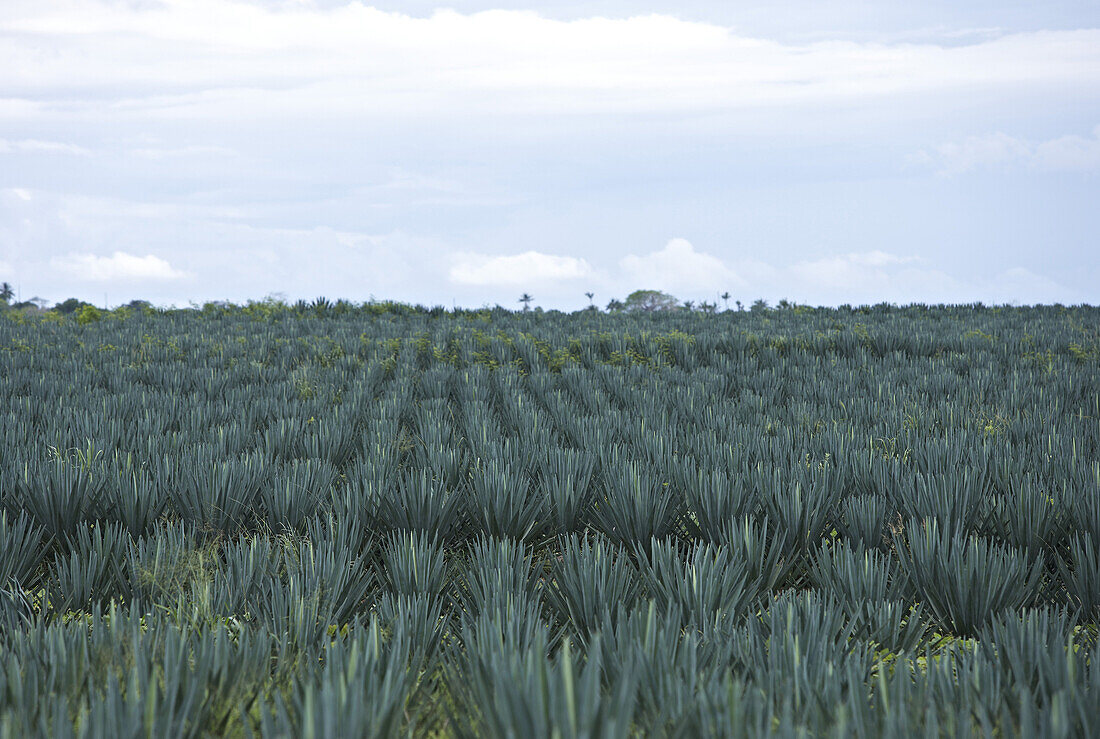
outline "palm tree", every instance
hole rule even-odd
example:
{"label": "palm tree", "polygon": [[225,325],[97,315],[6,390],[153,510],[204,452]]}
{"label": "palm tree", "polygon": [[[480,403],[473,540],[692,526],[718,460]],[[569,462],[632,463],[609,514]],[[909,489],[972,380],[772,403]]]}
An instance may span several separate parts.
{"label": "palm tree", "polygon": [[11,284],[5,281],[0,286],[0,302],[9,303],[14,295],[14,292]]}
{"label": "palm tree", "polygon": [[527,293],[523,293],[518,302],[524,303],[524,310],[525,312],[529,310],[529,304],[533,299],[533,297]]}
{"label": "palm tree", "polygon": [[734,302],[737,304],[737,309],[739,312],[743,310],[743,306],[742,301],[738,300]]}
{"label": "palm tree", "polygon": [[728,302],[730,297],[731,297],[730,293],[727,291],[720,296],[723,301],[725,305],[725,308],[728,312]]}
{"label": "palm tree", "polygon": [[589,300],[590,302],[590,307],[594,307],[593,300],[594,296],[594,292],[586,292],[585,295]]}

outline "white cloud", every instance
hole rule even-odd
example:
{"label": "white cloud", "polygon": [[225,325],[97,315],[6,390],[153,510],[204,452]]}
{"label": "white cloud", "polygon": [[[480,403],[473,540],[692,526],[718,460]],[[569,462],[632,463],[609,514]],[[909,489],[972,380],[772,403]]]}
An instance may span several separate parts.
{"label": "white cloud", "polygon": [[685,289],[690,290],[707,290],[743,286],[746,281],[715,256],[695,251],[691,243],[682,238],[673,238],[660,250],[641,256],[631,254],[621,259],[619,264],[626,278],[641,288],[667,290]]}
{"label": "white cloud", "polygon": [[267,116],[276,112],[344,114],[444,111],[444,117],[458,113],[708,111],[780,104],[860,101],[863,106],[870,97],[953,90],[1040,88],[1048,83],[1094,85],[1100,80],[1100,28],[1013,34],[961,44],[830,41],[789,44],[743,36],[724,26],[661,15],[557,21],[528,11],[491,10],[467,15],[443,9],[424,19],[383,11],[355,2],[328,8],[298,4],[267,5],[219,0],[125,3],[96,0],[65,2],[23,3],[0,20],[0,63],[9,97],[27,103],[26,115],[44,112],[27,100],[54,100],[66,116],[108,100],[117,115],[157,109],[176,118],[190,114]]}
{"label": "white cloud", "polygon": [[87,155],[91,153],[85,148],[69,143],[31,139],[12,140],[0,138],[0,154],[21,153],[60,153],[74,155]]}
{"label": "white cloud", "polygon": [[180,279],[186,277],[186,273],[176,270],[165,260],[153,255],[140,257],[116,250],[110,257],[87,254],[72,254],[62,257],[55,257],[50,260],[51,267],[67,276],[87,281],[101,282],[139,280],[149,280],[164,281]]}
{"label": "white cloud", "polygon": [[855,264],[877,267],[881,267],[894,264],[906,264],[918,261],[917,257],[911,256],[900,256],[877,250],[859,253],[850,253],[844,256],[849,261]]}
{"label": "white cloud", "polygon": [[869,286],[882,285],[889,277],[890,269],[896,265],[908,264],[918,260],[913,257],[903,257],[876,250],[868,252],[846,254],[796,262],[788,268],[791,275],[807,285],[847,290],[858,289],[865,289]]}
{"label": "white cloud", "polygon": [[490,256],[481,254],[465,253],[457,254],[449,273],[450,282],[464,285],[487,286],[527,285],[540,282],[581,279],[592,275],[592,269],[588,262],[582,258],[546,254],[535,251],[528,251],[520,254],[504,256]]}
{"label": "white cloud", "polygon": [[1080,302],[1083,296],[1056,281],[1021,267],[1015,267],[999,272],[987,281],[980,283],[989,300],[1004,303],[1050,304],[1055,302],[1070,303]]}
{"label": "white cloud", "polygon": [[5,195],[9,195],[23,202],[28,202],[33,199],[33,195],[28,189],[15,187],[13,188],[6,188],[0,191]]}
{"label": "white cloud", "polygon": [[941,144],[930,151],[921,151],[914,159],[915,163],[934,166],[940,175],[954,175],[982,169],[1004,169],[1015,166],[1050,171],[1086,171],[1100,169],[1100,126],[1096,126],[1090,136],[1067,135],[1045,141],[1033,142],[999,132],[983,136],[969,137],[962,142]]}
{"label": "white cloud", "polygon": [[831,255],[784,264],[772,264],[754,259],[723,260],[711,255],[698,253],[684,239],[673,239],[665,248],[644,257],[629,256],[620,261],[621,270],[609,283],[622,294],[640,288],[665,290],[682,299],[716,300],[719,293],[728,290],[746,304],[759,297],[773,302],[781,298],[812,304],[868,304],[880,302],[969,303],[977,300],[999,303],[1018,301],[1027,303],[1078,302],[1084,296],[1062,284],[1021,267],[1009,268],[997,273],[960,279],[918,257],[877,250]]}
{"label": "white cloud", "polygon": [[238,156],[238,152],[232,148],[220,146],[198,145],[192,145],[173,148],[141,148],[135,149],[130,152],[134,157],[156,161],[175,158],[217,157],[221,158]]}
{"label": "white cloud", "polygon": [[1100,170],[1100,124],[1093,129],[1091,137],[1068,135],[1039,143],[1035,146],[1032,156],[1033,165],[1042,169],[1055,170]]}

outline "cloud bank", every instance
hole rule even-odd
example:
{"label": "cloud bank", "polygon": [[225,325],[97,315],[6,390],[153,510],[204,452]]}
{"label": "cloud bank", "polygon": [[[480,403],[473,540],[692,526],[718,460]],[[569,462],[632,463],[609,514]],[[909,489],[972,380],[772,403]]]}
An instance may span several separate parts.
{"label": "cloud bank", "polygon": [[90,152],[82,147],[67,143],[33,139],[11,140],[0,138],[0,154],[23,153],[57,153],[75,155],[88,155]]}
{"label": "cloud bank", "polygon": [[667,242],[663,249],[641,256],[630,254],[619,261],[624,278],[634,284],[643,285],[648,289],[657,289],[671,291],[686,289],[694,291],[705,290],[716,290],[747,286],[746,281],[734,270],[728,267],[718,258],[709,254],[697,252],[688,240],[681,238],[674,238]]}
{"label": "cloud bank", "polygon": [[463,262],[460,269],[451,271],[450,278],[454,283],[534,289],[537,296],[554,287],[550,283],[557,279],[576,280],[575,292],[593,287],[600,296],[623,296],[636,289],[659,289],[683,299],[717,301],[724,291],[746,303],[760,297],[774,301],[783,298],[811,304],[868,304],[882,302],[966,303],[980,300],[988,302],[1074,302],[1075,290],[1020,266],[969,279],[959,279],[919,257],[876,250],[830,255],[787,263],[771,263],[750,257],[727,260],[698,250],[684,238],[673,238],[662,248],[644,255],[627,255],[612,268],[592,269],[581,259],[532,253],[493,257],[477,256],[474,268]]}
{"label": "cloud bank", "polygon": [[1021,167],[1044,171],[1076,171],[1083,172],[1100,170],[1100,124],[1087,136],[1070,134],[1036,142],[998,132],[982,136],[969,137],[962,141],[941,144],[930,151],[923,151],[914,158],[917,163],[935,166],[940,175],[955,175],[980,170],[1004,171],[1012,167]]}
{"label": "cloud bank", "polygon": [[549,281],[576,280],[590,276],[593,270],[586,260],[582,258],[544,254],[534,250],[515,255],[490,257],[485,255],[464,253],[455,256],[455,263],[449,271],[449,278],[454,283],[462,285],[485,286],[526,286],[542,284]]}
{"label": "cloud bank", "polygon": [[[797,44],[745,37],[727,27],[658,14],[627,18],[550,19],[528,11],[490,10],[466,15],[444,9],[422,19],[353,3],[326,8],[296,3],[275,5],[211,0],[37,2],[8,0],[1,24],[0,64],[6,97],[42,118],[61,111],[70,116],[109,100],[117,116],[158,112],[175,117],[243,115],[264,116],[279,111],[308,115],[322,106],[327,114],[422,114],[445,106],[446,113],[695,112],[800,103],[842,102],[937,91],[1020,86],[1095,84],[1100,78],[1100,29],[1033,32],[983,38],[968,44],[825,41]],[[19,116],[20,106],[10,105],[6,115]]]}
{"label": "cloud bank", "polygon": [[175,269],[165,260],[153,255],[137,256],[116,250],[111,256],[99,256],[92,254],[72,254],[51,259],[50,265],[59,272],[82,281],[99,282],[128,281],[166,281],[182,279],[188,275]]}

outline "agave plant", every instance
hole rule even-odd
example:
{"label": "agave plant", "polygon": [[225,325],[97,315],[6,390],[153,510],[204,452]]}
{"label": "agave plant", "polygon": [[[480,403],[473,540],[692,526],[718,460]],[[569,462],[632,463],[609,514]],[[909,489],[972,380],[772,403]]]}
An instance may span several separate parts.
{"label": "agave plant", "polygon": [[810,581],[817,587],[831,594],[840,602],[853,607],[865,602],[899,601],[909,599],[908,583],[904,575],[898,573],[893,559],[875,549],[863,550],[854,549],[845,543],[821,546],[815,554],[809,571]]}
{"label": "agave plant", "polygon": [[546,498],[556,532],[562,536],[580,531],[583,527],[592,504],[590,489],[596,460],[594,455],[583,451],[556,448],[547,452],[540,463],[539,486]]}
{"label": "agave plant", "polygon": [[1071,538],[1067,561],[1060,559],[1056,561],[1071,604],[1079,613],[1082,620],[1087,621],[1100,619],[1100,554],[1092,536],[1086,532],[1081,532]]}
{"label": "agave plant", "polygon": [[688,462],[676,465],[678,486],[684,491],[686,508],[690,513],[688,526],[692,536],[714,543],[722,538],[730,521],[741,519],[753,513],[758,501],[749,489],[731,481],[723,470],[703,470]]}
{"label": "agave plant", "polygon": [[641,593],[641,582],[639,574],[626,552],[610,545],[600,537],[584,537],[573,535],[562,540],[560,554],[550,560],[549,584],[545,591],[545,601],[560,623],[566,625],[581,643],[585,643],[606,617],[617,618],[618,614],[631,610]]}
{"label": "agave plant", "polygon": [[593,647],[601,649],[607,675],[612,680],[632,675],[638,684],[638,722],[664,734],[678,734],[690,723],[698,694],[709,683],[724,676],[736,662],[732,643],[737,629],[722,628],[720,638],[713,638],[719,632],[710,627],[706,633],[681,627],[685,620],[682,614],[674,607],[665,612],[659,610],[655,602],[649,601],[631,612],[605,622]]}
{"label": "agave plant", "polygon": [[1096,307],[886,306],[706,314],[688,312],[567,315],[318,301],[318,310],[221,304],[199,311],[138,311],[93,321],[12,313],[0,328],[0,736],[596,735],[715,736],[1091,736],[1100,734],[1096,667],[1100,524],[1093,408]]}
{"label": "agave plant", "polygon": [[331,541],[305,542],[285,553],[287,577],[292,589],[284,592],[317,593],[319,612],[331,623],[343,624],[349,620],[357,613],[365,610],[371,599],[375,583],[374,573],[351,550],[338,548]]}
{"label": "agave plant", "polygon": [[396,636],[384,641],[378,621],[373,621],[361,633],[327,647],[322,658],[324,666],[317,678],[307,674],[295,681],[289,701],[277,699],[274,713],[263,711],[262,729],[265,736],[306,736],[329,739],[352,736],[399,736],[410,727],[406,715],[407,698],[415,686],[415,675],[407,670],[409,644],[398,629]]}
{"label": "agave plant", "polygon": [[11,517],[5,512],[0,512],[0,589],[14,586],[16,590],[21,588],[33,591],[37,583],[37,578],[43,558],[43,533],[25,512],[16,517]]}
{"label": "agave plant", "polygon": [[773,528],[766,516],[758,520],[749,517],[729,522],[718,544],[728,547],[737,561],[744,562],[749,579],[755,588],[763,592],[777,590],[786,580],[797,562],[786,548],[783,540],[772,535]]}
{"label": "agave plant", "polygon": [[126,576],[122,566],[128,552],[129,536],[120,524],[99,524],[94,527],[80,529],[67,548],[69,553],[59,555],[50,568],[47,578],[50,608],[58,613],[84,608],[93,603],[102,603],[123,594]]}
{"label": "agave plant", "polygon": [[182,593],[191,591],[193,585],[211,579],[219,561],[217,541],[204,541],[193,525],[176,522],[157,529],[155,533],[131,541],[125,556],[127,595],[131,602],[149,608],[156,603],[174,602]]}
{"label": "agave plant", "polygon": [[284,563],[283,550],[268,537],[257,536],[228,542],[220,550],[210,586],[211,610],[218,615],[230,616],[247,614],[252,604],[262,591],[265,582],[276,577]]}
{"label": "agave plant", "polygon": [[17,587],[0,588],[0,633],[18,634],[30,626],[35,618],[35,612],[33,605],[25,592]]}
{"label": "agave plant", "polygon": [[1071,612],[1049,608],[1002,613],[992,619],[982,628],[979,647],[993,665],[998,665],[1010,678],[1011,689],[1006,698],[1011,700],[1018,691],[1025,690],[1039,696],[1052,696],[1074,689],[1075,652],[1073,620]]}
{"label": "agave plant", "polygon": [[421,532],[445,542],[456,536],[464,525],[462,499],[460,495],[446,488],[441,480],[433,478],[426,469],[403,475],[393,490],[380,500],[378,517],[385,528]]}
{"label": "agave plant", "polygon": [[793,480],[784,480],[777,472],[771,476],[757,470],[756,482],[763,496],[764,506],[768,516],[775,526],[774,535],[781,539],[786,556],[794,563],[798,562],[817,546],[829,529],[836,505],[842,493],[837,474],[827,470],[813,476],[799,473]]}
{"label": "agave plant", "polygon": [[635,685],[630,675],[624,675],[605,689],[602,679],[599,650],[590,650],[586,660],[580,660],[566,640],[557,658],[549,661],[546,656],[547,644],[542,636],[524,650],[494,651],[478,651],[469,653],[461,664],[461,672],[453,672],[452,684],[460,687],[464,710],[457,727],[460,736],[564,737],[574,739],[591,736],[626,737],[631,735],[636,695]]}
{"label": "agave plant", "polygon": [[1059,501],[1036,486],[1032,480],[1026,479],[1018,482],[1012,490],[1001,495],[992,501],[989,517],[989,527],[997,538],[1022,550],[1038,553],[1055,551],[1061,544],[1067,532],[1068,515]]}
{"label": "agave plant", "polygon": [[473,523],[478,530],[491,536],[511,538],[518,541],[529,541],[537,544],[543,542],[550,532],[552,521],[545,499],[532,493],[530,478],[522,471],[515,471],[493,459],[487,465],[475,471],[470,487],[469,506]]}
{"label": "agave plant", "polygon": [[426,675],[434,675],[442,661],[453,620],[453,611],[439,598],[424,594],[413,595],[385,593],[379,599],[373,612],[382,628],[392,633],[400,632],[404,635],[409,646],[408,669]]}
{"label": "agave plant", "polygon": [[332,497],[332,487],[336,479],[336,470],[326,461],[310,459],[306,460],[296,460],[274,474],[259,488],[256,506],[258,515],[272,532],[301,532],[309,522]]}
{"label": "agave plant", "polygon": [[212,532],[230,535],[253,526],[255,503],[261,490],[269,478],[270,470],[261,457],[252,456],[228,461],[206,462],[201,459],[184,464],[178,476],[167,480],[169,495],[174,506],[182,518]]}
{"label": "agave plant", "polygon": [[300,436],[302,452],[306,458],[325,461],[334,468],[341,469],[354,457],[359,444],[359,437],[354,423],[349,423],[338,411],[312,423],[307,423],[307,431]]}
{"label": "agave plant", "polygon": [[921,600],[944,628],[959,636],[972,636],[993,617],[1004,610],[1021,608],[1032,604],[1039,595],[1044,569],[1043,555],[1027,556],[1009,547],[992,543],[959,531],[943,531],[934,518],[920,523],[912,521],[907,528],[908,546],[899,548],[898,554],[902,567]]}
{"label": "agave plant", "polygon": [[761,593],[757,582],[752,579],[746,561],[738,558],[729,548],[700,543],[687,552],[681,552],[671,540],[653,542],[639,557],[640,569],[649,593],[661,611],[676,607],[688,623],[700,629],[716,620],[739,620],[755,604]]}
{"label": "agave plant", "polygon": [[395,531],[382,548],[379,577],[391,592],[401,595],[424,595],[438,598],[446,588],[448,572],[443,547],[424,531]]}
{"label": "agave plant", "polygon": [[77,465],[60,460],[25,468],[22,476],[16,479],[16,489],[23,507],[55,542],[62,543],[76,535],[82,523],[97,516],[103,481],[84,465]]}
{"label": "agave plant", "polygon": [[468,614],[475,615],[499,602],[501,596],[514,596],[518,602],[537,602],[539,582],[531,553],[526,546],[512,539],[497,539],[490,537],[481,537],[471,545],[465,580],[465,586],[460,596],[461,605]]}
{"label": "agave plant", "polygon": [[103,502],[104,514],[107,519],[121,522],[132,537],[140,537],[147,533],[161,517],[168,502],[164,488],[154,477],[144,470],[131,468],[122,470],[114,477],[104,483]]}
{"label": "agave plant", "polygon": [[935,519],[940,527],[957,527],[966,532],[975,531],[982,523],[983,502],[993,494],[983,477],[972,475],[968,469],[963,469],[961,474],[947,475],[926,475],[920,472],[914,477],[902,478],[902,484],[895,488],[897,506],[904,517],[918,520]]}
{"label": "agave plant", "polygon": [[855,546],[881,549],[886,547],[887,521],[891,513],[891,505],[885,497],[874,495],[860,495],[844,499],[840,508],[841,514],[835,522],[838,532]]}
{"label": "agave plant", "polygon": [[647,545],[650,541],[668,536],[672,531],[676,521],[679,507],[679,498],[669,485],[654,477],[647,477],[635,462],[628,462],[614,467],[604,473],[606,495],[595,510],[593,515],[598,529],[613,542],[621,546],[631,547],[637,544]]}
{"label": "agave plant", "polygon": [[772,710],[778,712],[786,708],[812,725],[829,725],[833,707],[841,703],[850,692],[860,690],[870,676],[873,662],[873,651],[870,646],[852,639],[857,625],[851,621],[835,601],[812,592],[788,592],[776,598],[758,620],[748,621],[739,658],[753,682],[772,701]]}

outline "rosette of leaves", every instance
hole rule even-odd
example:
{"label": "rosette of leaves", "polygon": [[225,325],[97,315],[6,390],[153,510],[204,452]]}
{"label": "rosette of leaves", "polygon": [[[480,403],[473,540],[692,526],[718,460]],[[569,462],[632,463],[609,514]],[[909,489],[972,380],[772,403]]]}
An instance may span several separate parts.
{"label": "rosette of leaves", "polygon": [[1043,555],[1025,554],[1008,546],[996,544],[958,530],[943,529],[934,518],[923,522],[911,521],[906,528],[907,545],[898,545],[898,556],[902,567],[918,597],[943,628],[958,636],[973,636],[994,616],[1003,611],[1032,605],[1039,596],[1045,569]]}

